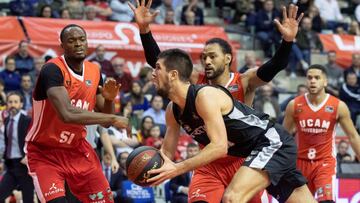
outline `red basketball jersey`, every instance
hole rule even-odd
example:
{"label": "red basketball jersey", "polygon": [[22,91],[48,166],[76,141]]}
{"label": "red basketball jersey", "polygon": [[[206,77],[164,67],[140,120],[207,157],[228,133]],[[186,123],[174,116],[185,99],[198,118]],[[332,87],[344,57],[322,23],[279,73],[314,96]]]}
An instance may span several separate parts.
{"label": "red basketball jersey", "polygon": [[[230,78],[228,82],[224,87],[225,87],[229,90],[233,97],[241,102],[244,102],[244,92],[241,80],[241,74],[236,72],[237,73],[231,72],[230,74]],[[199,76],[197,83],[198,84],[209,84],[209,82],[203,73],[202,72]]]}
{"label": "red basketball jersey", "polygon": [[313,160],[317,160],[327,158],[335,158],[335,129],[337,121],[337,112],[339,101],[338,99],[328,94],[326,96],[325,100],[318,106],[313,106],[307,98],[307,94],[303,95],[295,98],[294,107],[294,120],[296,124],[297,131],[298,153],[298,158],[302,159]]}
{"label": "red basketball jersey", "polygon": [[[84,125],[65,123],[61,121],[55,109],[52,105],[48,98],[48,99],[37,101],[33,98],[33,122],[25,140],[33,144],[55,148],[72,148],[77,146],[80,140],[84,139],[86,136],[86,129]],[[68,93],[71,104],[75,107],[90,111],[94,109],[96,102],[96,93],[100,78],[100,70],[96,65],[88,61],[84,61],[82,75],[78,75],[71,70],[66,63],[63,56],[51,60],[47,63],[55,63],[60,69],[64,79],[63,84]]]}

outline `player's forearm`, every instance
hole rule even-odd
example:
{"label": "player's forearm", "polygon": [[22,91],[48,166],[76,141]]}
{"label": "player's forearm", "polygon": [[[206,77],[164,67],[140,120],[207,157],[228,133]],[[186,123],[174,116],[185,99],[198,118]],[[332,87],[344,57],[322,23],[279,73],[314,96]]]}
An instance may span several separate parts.
{"label": "player's forearm", "polygon": [[210,163],[226,155],[227,153],[227,147],[225,147],[211,143],[210,143],[197,155],[193,157],[182,162],[176,164],[180,174],[190,171]]}
{"label": "player's forearm", "polygon": [[360,158],[360,137],[357,133],[356,135],[350,136],[349,135],[349,140],[353,150],[358,158],[359,160]]}
{"label": "player's forearm", "polygon": [[116,116],[111,114],[100,113],[96,112],[91,112],[89,111],[76,108],[71,108],[62,113],[61,118],[63,122],[67,123],[71,123],[85,125],[89,125],[96,124],[108,126],[113,124],[115,122]]}
{"label": "player's forearm", "polygon": [[147,63],[153,68],[155,68],[156,63],[158,55],[161,53],[160,49],[152,35],[149,28],[149,30],[148,31],[140,34],[141,39],[143,48]]}

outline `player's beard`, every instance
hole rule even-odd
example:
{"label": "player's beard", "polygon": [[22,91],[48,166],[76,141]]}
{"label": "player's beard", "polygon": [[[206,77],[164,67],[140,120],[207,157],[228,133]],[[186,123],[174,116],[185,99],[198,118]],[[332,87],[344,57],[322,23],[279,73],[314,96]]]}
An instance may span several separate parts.
{"label": "player's beard", "polygon": [[169,97],[169,93],[170,87],[168,79],[164,84],[164,86],[162,88],[158,87],[157,91],[158,95],[162,96],[163,98],[167,98]]}
{"label": "player's beard", "polygon": [[219,66],[216,70],[215,68],[213,72],[211,75],[206,75],[206,77],[208,80],[212,80],[217,78],[221,75],[222,75],[225,70],[225,66],[221,65],[223,66]]}

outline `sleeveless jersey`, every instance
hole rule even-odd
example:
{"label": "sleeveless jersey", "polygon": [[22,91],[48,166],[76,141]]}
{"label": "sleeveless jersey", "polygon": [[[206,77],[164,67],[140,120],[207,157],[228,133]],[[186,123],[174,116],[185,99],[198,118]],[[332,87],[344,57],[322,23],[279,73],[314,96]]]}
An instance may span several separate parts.
{"label": "sleeveless jersey", "polygon": [[296,97],[294,101],[294,120],[296,124],[297,131],[298,153],[298,158],[302,159],[313,160],[317,160],[327,158],[335,158],[335,129],[337,121],[337,112],[339,101],[338,99],[328,94],[327,94],[325,99],[318,107],[314,107],[307,98],[307,94],[300,96]]}
{"label": "sleeveless jersey", "polygon": [[[228,82],[224,87],[228,89],[233,97],[234,98],[239,101],[244,102],[245,101],[244,96],[244,92],[241,80],[241,74],[236,72],[231,72],[230,75],[230,79]],[[209,81],[208,81],[203,73],[200,73],[199,76],[197,83],[198,84],[209,84]]]}
{"label": "sleeveless jersey", "polygon": [[[227,115],[223,115],[224,122],[226,127],[228,140],[229,144],[228,155],[243,157],[247,157],[255,146],[261,137],[265,138],[265,134],[269,128],[274,126],[274,123],[268,120],[269,116],[266,114],[257,112],[249,107],[233,99],[234,107]],[[193,137],[197,142],[205,146],[210,143],[209,139],[206,132],[204,122],[197,113],[195,103],[195,101],[198,91],[206,85],[190,85],[187,95],[185,107],[182,114],[179,106],[173,103],[173,112],[174,116],[177,121],[189,135]],[[231,97],[230,91],[221,86],[214,86],[224,91]]]}
{"label": "sleeveless jersey", "polygon": [[[51,102],[47,99],[36,101],[33,96],[33,121],[30,129],[26,137],[26,141],[36,145],[38,145],[55,148],[75,148],[83,138],[84,140],[86,136],[86,129],[84,125],[65,123],[61,120]],[[75,74],[67,65],[63,56],[51,60],[47,63],[53,63],[59,67],[64,79],[63,84],[68,93],[71,104],[75,107],[85,110],[91,111],[94,109],[96,102],[96,93],[100,78],[100,70],[96,65],[88,61],[83,61],[83,67],[82,76]]]}

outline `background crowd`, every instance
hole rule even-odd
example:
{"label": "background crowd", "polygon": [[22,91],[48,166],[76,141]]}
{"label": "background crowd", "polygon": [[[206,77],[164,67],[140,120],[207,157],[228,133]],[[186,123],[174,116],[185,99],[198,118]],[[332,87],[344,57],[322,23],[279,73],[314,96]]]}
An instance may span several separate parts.
{"label": "background crowd", "polygon": [[[246,51],[242,58],[238,58],[242,66],[237,67],[237,71],[242,73],[249,69],[258,67],[271,56],[280,44],[280,35],[271,21],[280,17],[280,7],[294,2],[305,15],[301,23],[299,32],[292,48],[288,68],[280,79],[296,78],[300,81],[309,64],[321,63],[327,68],[329,76],[327,91],[345,102],[351,110],[351,116],[355,125],[360,129],[360,53],[352,53],[352,66],[344,68],[339,66],[336,62],[336,51],[324,52],[323,46],[318,36],[319,33],[330,33],[360,35],[360,0],[338,1],[334,0],[224,0],[153,0],[152,8],[160,11],[155,23],[160,24],[191,25],[201,26],[206,24],[229,25],[240,29],[247,34],[253,36],[258,45]],[[103,79],[113,78],[122,85],[115,103],[115,110],[117,114],[129,117],[133,128],[129,139],[127,131],[112,127],[105,129],[99,126],[88,126],[88,132],[92,135],[89,141],[93,143],[101,158],[105,176],[109,181],[115,197],[118,202],[132,202],[131,198],[124,198],[124,181],[127,181],[125,166],[126,159],[130,152],[136,147],[144,145],[160,148],[166,128],[164,109],[169,101],[156,94],[155,88],[151,81],[152,68],[143,66],[138,78],[132,78],[122,56],[115,56],[109,60],[104,56],[107,51],[105,46],[99,44],[89,60],[98,64],[101,68]],[[46,18],[80,19],[91,21],[110,21],[133,22],[133,14],[127,4],[127,0],[13,0],[6,3],[0,3],[2,15],[17,16],[30,16]],[[32,105],[32,92],[39,73],[44,63],[52,57],[46,56],[35,58],[28,53],[29,41],[20,41],[17,50],[13,55],[6,57],[0,73],[0,152],[1,158],[7,146],[4,136],[5,129],[9,129],[6,120],[10,106],[8,100],[9,93],[18,92],[24,105],[18,107],[22,114],[31,117]],[[287,103],[296,96],[308,92],[305,84],[300,82],[295,88],[285,88],[281,86],[279,80],[275,81],[258,89],[253,107],[270,115],[273,120],[281,123]],[[185,174],[168,182],[163,185],[163,197],[172,202],[186,202],[189,182],[192,174]],[[180,137],[176,152],[175,161],[180,161],[195,155],[199,151],[199,147],[184,131]],[[338,136],[337,154],[338,164],[357,162],[347,140],[342,136]],[[110,172],[111,157],[102,149],[101,137],[104,133],[109,135],[121,168],[115,175]],[[14,190],[14,196],[6,200],[12,202],[21,199],[21,195]],[[3,163],[7,160],[2,160],[0,164],[0,181],[2,173],[7,170]],[[325,60],[318,61],[311,56],[319,53]],[[156,188],[149,199],[160,195]],[[210,11],[216,11],[214,15],[208,18]],[[16,128],[19,132],[24,129]]]}

